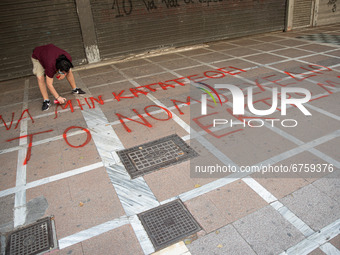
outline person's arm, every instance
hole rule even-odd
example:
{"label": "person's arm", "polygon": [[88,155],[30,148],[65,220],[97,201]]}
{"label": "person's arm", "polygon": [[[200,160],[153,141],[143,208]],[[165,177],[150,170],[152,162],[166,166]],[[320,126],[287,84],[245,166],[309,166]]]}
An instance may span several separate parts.
{"label": "person's arm", "polygon": [[48,88],[53,96],[58,100],[60,104],[63,104],[66,100],[67,99],[60,96],[59,95],[55,89],[53,85],[53,78],[51,78],[47,76],[46,77],[46,83]]}

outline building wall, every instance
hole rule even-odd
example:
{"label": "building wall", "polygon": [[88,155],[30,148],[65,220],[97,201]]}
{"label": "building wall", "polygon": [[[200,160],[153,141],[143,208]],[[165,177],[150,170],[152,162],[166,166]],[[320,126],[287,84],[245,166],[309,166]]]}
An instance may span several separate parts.
{"label": "building wall", "polygon": [[325,25],[332,24],[340,22],[340,1],[338,0],[319,0],[319,4],[317,18],[316,24],[319,26],[320,25]]}
{"label": "building wall", "polygon": [[4,0],[0,0],[0,21],[1,25],[0,34],[0,60],[0,80],[12,79],[32,74],[31,54],[34,48],[41,45],[52,43],[70,53],[76,66],[87,62],[83,45],[82,35],[79,23],[76,6],[74,1],[66,0]]}
{"label": "building wall", "polygon": [[286,29],[324,25],[340,22],[340,0],[52,0],[1,0],[0,5],[1,38],[0,45],[1,49],[0,56],[0,80],[12,79],[32,74],[31,54],[34,47],[45,44],[52,43],[69,52],[73,59],[74,65],[78,65],[96,62],[116,56],[134,54],[151,50],[202,43],[211,41]]}
{"label": "building wall", "polygon": [[283,30],[285,20],[286,0],[91,0],[91,4],[96,34],[101,58],[109,58],[118,55],[127,54],[168,47],[187,45],[206,42],[220,39],[229,38],[265,32]]}
{"label": "building wall", "polygon": [[287,8],[286,27],[286,31],[293,29],[301,28],[306,27],[314,27],[324,25],[328,25],[340,22],[340,0],[287,0]]}

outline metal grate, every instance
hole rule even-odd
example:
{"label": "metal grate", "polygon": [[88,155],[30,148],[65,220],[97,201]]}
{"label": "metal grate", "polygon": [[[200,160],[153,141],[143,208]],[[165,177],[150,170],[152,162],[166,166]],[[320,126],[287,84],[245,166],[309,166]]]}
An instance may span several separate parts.
{"label": "metal grate", "polygon": [[57,246],[54,244],[56,243],[52,226],[51,218],[48,217],[28,226],[24,227],[9,234],[7,241],[6,250],[6,255],[34,255],[39,254],[43,252],[49,251]]}
{"label": "metal grate", "polygon": [[167,166],[179,163],[189,159],[198,155],[195,151],[186,144],[179,136],[175,135],[171,135],[161,139],[131,148],[117,152],[121,160],[131,177],[131,178],[135,178],[149,172],[163,168]]}
{"label": "metal grate", "polygon": [[296,37],[298,38],[313,41],[321,43],[328,43],[338,45],[340,45],[340,35],[328,34],[318,33],[320,34],[313,34]]}
{"label": "metal grate", "polygon": [[201,230],[201,228],[193,217],[180,200],[176,200],[142,213],[138,215],[144,227],[156,250],[158,250],[174,243],[180,240]]}

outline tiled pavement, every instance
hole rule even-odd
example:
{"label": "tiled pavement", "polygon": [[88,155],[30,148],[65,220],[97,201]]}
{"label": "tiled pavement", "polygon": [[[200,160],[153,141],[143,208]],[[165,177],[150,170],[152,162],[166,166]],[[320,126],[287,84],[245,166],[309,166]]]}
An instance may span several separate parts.
{"label": "tiled pavement", "polygon": [[[159,254],[286,254],[340,254],[340,244],[340,96],[340,46],[335,39],[340,37],[340,24],[285,33],[277,32],[230,40],[226,40],[137,59],[75,69],[76,84],[88,93],[83,97],[71,95],[67,81],[55,82],[57,91],[72,101],[65,110],[54,106],[47,112],[41,112],[41,100],[35,76],[0,83],[1,142],[0,147],[0,229],[3,234],[22,224],[27,224],[45,216],[54,215],[59,248],[50,254],[152,254],[155,250],[136,214],[180,198],[203,229],[198,233],[157,253]],[[186,97],[195,95],[194,86],[200,81],[210,85],[228,83],[244,88],[253,86],[257,109],[268,109],[270,104],[270,88],[299,87],[307,88],[312,94],[312,99],[305,106],[313,116],[306,117],[297,107],[288,107],[286,117],[280,115],[280,108],[273,114],[273,118],[297,120],[297,127],[286,128],[279,124],[274,127],[225,126],[215,129],[205,126],[212,123],[212,108],[208,107],[209,115],[201,117],[199,102],[192,100],[189,108]],[[134,179],[130,178],[116,152],[170,135],[177,134],[199,153],[199,157],[191,160],[191,166],[201,164],[238,166],[291,166],[295,164],[305,164],[310,168],[318,165],[335,168],[332,173],[277,173],[267,176],[260,173],[249,174],[215,175],[193,173],[189,161],[167,167]],[[231,102],[227,102],[222,109],[223,116],[236,121],[236,117],[225,113]],[[333,35],[331,41],[319,41],[315,38],[330,38],[319,34]],[[3,252],[5,240],[2,236],[1,243]],[[232,99],[228,93],[222,98]]]}

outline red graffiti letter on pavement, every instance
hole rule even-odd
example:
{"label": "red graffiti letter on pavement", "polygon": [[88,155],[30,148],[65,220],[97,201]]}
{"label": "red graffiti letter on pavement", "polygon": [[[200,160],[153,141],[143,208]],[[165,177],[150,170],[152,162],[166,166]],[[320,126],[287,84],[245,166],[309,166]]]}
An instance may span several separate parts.
{"label": "red graffiti letter on pavement", "polygon": [[209,134],[216,138],[220,139],[221,138],[228,135],[238,132],[243,130],[244,129],[239,129],[235,130],[219,135],[217,133],[210,130],[213,126],[213,124],[205,125],[204,124],[200,122],[200,119],[217,114],[219,112],[216,112],[212,113],[195,118],[192,119],[197,125]]}
{"label": "red graffiti letter on pavement", "polygon": [[[316,84],[325,90],[330,94],[333,94],[333,92],[326,87],[331,87],[335,88],[336,86],[334,85],[340,85],[340,83],[334,82],[335,81],[326,80],[326,81],[322,83],[318,83]],[[340,76],[337,77],[340,78]]]}
{"label": "red graffiti letter on pavement", "polygon": [[135,97],[131,96],[133,97],[129,96],[125,96],[125,97],[121,95],[123,94],[125,90],[122,90],[118,95],[114,92],[112,92],[112,93],[114,97],[118,102],[122,100],[120,99],[131,99]]}
{"label": "red graffiti letter on pavement", "polygon": [[72,114],[74,111],[74,110],[71,100],[68,100],[66,104],[65,105],[65,106],[58,104],[56,105],[55,112],[55,117],[54,119],[58,118],[57,117],[57,111],[59,106],[63,109],[65,109],[69,106],[71,110]]}
{"label": "red graffiti letter on pavement", "polygon": [[31,119],[33,124],[34,122],[34,121],[28,110],[29,109],[25,109],[22,113],[20,119],[19,119],[15,128],[16,130],[19,124],[22,119],[27,118],[22,116],[25,114],[23,113],[27,112],[27,113]]}
{"label": "red graffiti letter on pavement", "polygon": [[[136,97],[139,97],[138,93],[139,94],[147,95],[148,93],[148,92],[141,90],[140,90],[137,88],[130,88],[130,92]],[[141,88],[140,86],[139,88]]]}
{"label": "red graffiti letter on pavement", "polygon": [[[150,105],[146,107],[145,106],[144,110],[147,115],[156,120],[162,121],[166,121],[172,118],[172,113],[167,109],[161,106],[155,105]],[[163,110],[167,113],[168,117],[167,119],[160,119],[153,116],[149,113],[147,109],[150,107],[157,107]]]}
{"label": "red graffiti letter on pavement", "polygon": [[6,129],[7,130],[11,129],[13,122],[15,113],[14,115],[14,111],[12,114],[12,117],[11,122],[9,126],[7,126],[7,124],[3,118],[1,114],[0,117],[0,121],[1,119]]}
{"label": "red graffiti letter on pavement", "polygon": [[[77,126],[72,126],[68,128],[64,131],[63,136],[64,139],[69,146],[75,148],[79,148],[84,146],[90,142],[91,138],[91,134],[88,129]],[[86,132],[87,136],[87,138],[85,142],[83,144],[76,146],[70,144],[67,139],[67,133],[70,129],[74,129],[76,128],[81,129]]]}
{"label": "red graffiti letter on pavement", "polygon": [[26,165],[29,160],[30,160],[32,144],[33,142],[33,136],[39,134],[50,132],[54,131],[52,130],[47,130],[49,131],[37,132],[39,133],[30,134],[26,135],[11,139],[7,140],[7,142],[8,142],[18,139],[29,137],[29,143],[27,151],[26,157],[24,161],[23,165]]}
{"label": "red graffiti letter on pavement", "polygon": [[104,105],[104,101],[102,100],[102,96],[100,95],[99,94],[98,99],[97,99],[93,97],[88,98],[91,100],[93,107],[94,108],[95,108],[95,104],[94,101],[95,101],[101,105]]}
{"label": "red graffiti letter on pavement", "polygon": [[133,110],[137,115],[143,122],[142,122],[129,118],[118,113],[116,113],[117,116],[127,132],[131,132],[131,129],[128,128],[123,119],[124,118],[130,120],[128,121],[132,121],[143,125],[148,127],[152,127],[152,125],[140,114],[139,113],[136,109],[133,109]]}

